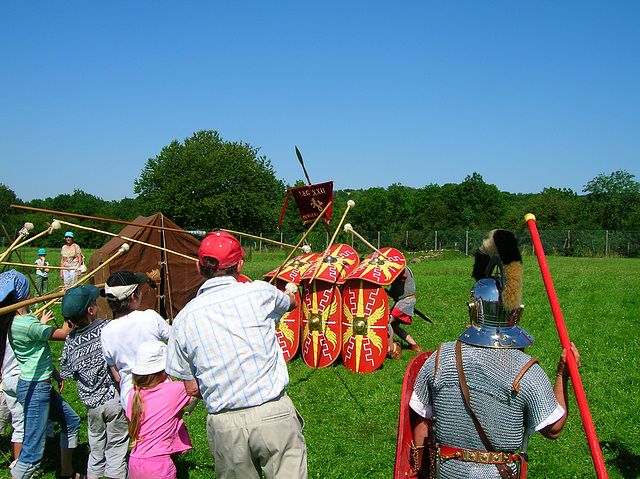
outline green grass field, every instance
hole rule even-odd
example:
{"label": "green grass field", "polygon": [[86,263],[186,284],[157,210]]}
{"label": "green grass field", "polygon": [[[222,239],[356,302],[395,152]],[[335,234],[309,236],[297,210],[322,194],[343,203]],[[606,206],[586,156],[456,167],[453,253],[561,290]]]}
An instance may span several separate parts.
{"label": "green grass field", "polygon": [[[640,400],[635,388],[640,386],[640,347],[636,336],[639,310],[640,259],[620,259],[548,257],[548,263],[571,340],[577,344],[582,356],[581,377],[610,478],[640,478]],[[325,369],[310,369],[299,356],[289,362],[290,384],[287,390],[305,420],[310,478],[389,478],[393,475],[399,402],[404,371],[413,354],[405,350],[400,361],[386,360],[382,368],[368,375],[352,373],[339,362]],[[411,255],[409,259],[416,278],[419,308],[433,320],[433,325],[416,317],[408,330],[424,349],[435,349],[439,343],[457,338],[468,322],[466,303],[473,281],[470,275],[473,260],[454,251],[439,255]],[[581,419],[572,390],[568,423],[559,439],[551,442],[538,434],[530,439],[529,478],[585,478],[596,477]],[[560,344],[536,258],[528,255],[525,259],[524,313],[522,324],[537,340],[526,352],[538,359],[549,375],[554,376]],[[205,411],[200,404],[186,421],[195,449],[177,458],[179,478],[215,478],[214,466],[206,444]],[[253,251],[243,271],[254,280],[280,264],[286,256],[285,252],[258,253]],[[54,478],[59,467],[58,441],[50,440],[45,454],[44,477]],[[85,421],[74,461],[79,471],[86,471],[86,425]],[[84,421],[86,414],[73,384],[66,384],[63,394]],[[0,438],[0,449],[6,456],[0,460],[1,477],[10,477],[7,468],[10,436],[8,432]],[[61,347],[59,343],[52,346],[57,355]],[[32,262],[36,256],[23,253]]]}

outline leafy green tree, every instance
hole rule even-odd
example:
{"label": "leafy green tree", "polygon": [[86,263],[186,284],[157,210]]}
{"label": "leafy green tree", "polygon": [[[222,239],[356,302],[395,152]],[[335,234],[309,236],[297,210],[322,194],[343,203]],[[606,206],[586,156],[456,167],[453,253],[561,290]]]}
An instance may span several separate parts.
{"label": "leafy green tree", "polygon": [[12,211],[10,207],[11,204],[22,204],[17,198],[14,191],[10,189],[4,184],[0,183],[0,222],[4,222],[8,219],[11,212]]}
{"label": "leafy green tree", "polygon": [[533,195],[527,204],[527,209],[536,216],[537,222],[541,228],[551,230],[574,229],[580,218],[583,205],[583,199],[570,189],[544,188],[540,194]]}
{"label": "leafy green tree", "polygon": [[284,197],[284,183],[276,178],[270,161],[265,156],[258,156],[259,149],[244,143],[224,141],[218,132],[208,130],[195,133],[181,143],[176,140],[162,149],[159,155],[148,160],[134,188],[149,215],[160,210],[182,227],[201,229],[225,228],[250,232],[270,231],[275,229]]}
{"label": "leafy green tree", "polygon": [[[388,194],[385,188],[379,187],[374,187],[364,190],[356,190],[352,191],[352,198],[355,202],[355,206],[349,214],[349,221],[357,231],[387,231],[392,229],[388,201]],[[344,211],[345,207],[340,206],[341,211]]]}
{"label": "leafy green tree", "polygon": [[636,203],[624,225],[625,229],[630,230],[640,230],[640,204]]}
{"label": "leafy green tree", "polygon": [[540,195],[539,193],[517,193],[501,192],[506,206],[506,211],[500,223],[500,228],[513,230],[526,229],[526,223],[524,219],[525,214],[530,213],[538,214],[538,210],[529,206],[532,199]]}
{"label": "leafy green tree", "polygon": [[635,175],[623,170],[619,170],[608,175],[600,174],[585,185],[583,192],[587,193],[587,207],[588,212],[598,226],[604,229],[617,230],[622,228],[640,199],[640,183],[634,180]]}
{"label": "leafy green tree", "polygon": [[412,213],[412,202],[414,195],[414,189],[396,183],[391,185],[387,188],[388,204],[388,211],[389,223],[386,228],[391,231],[395,231],[406,228],[409,222],[409,218]]}
{"label": "leafy green tree", "polygon": [[[76,188],[72,194],[61,194],[53,198],[35,199],[28,202],[27,206],[31,207],[102,218],[119,219],[113,212],[112,203]],[[63,243],[63,236],[66,231],[73,231],[75,240],[83,248],[99,248],[111,238],[107,235],[96,231],[91,231],[68,225],[62,225],[62,230],[55,231],[50,235],[43,236],[38,242],[38,246],[45,246],[49,248],[61,247]],[[102,221],[82,219],[62,215],[55,218],[60,220],[98,230],[113,233],[120,231],[124,226]],[[32,222],[36,225],[38,230],[46,228],[54,218],[49,213],[29,213]]]}
{"label": "leafy green tree", "polygon": [[141,203],[141,201],[136,198],[123,198],[122,200],[110,202],[108,206],[110,213],[108,217],[111,218],[123,221],[132,221],[137,217],[143,214],[143,209]]}
{"label": "leafy green tree", "polygon": [[444,229],[448,227],[447,219],[448,209],[442,192],[443,188],[436,184],[430,184],[415,191],[412,203],[413,210],[410,220],[407,227],[414,230],[433,230]]}
{"label": "leafy green tree", "polygon": [[[12,204],[22,204],[21,200],[17,198],[15,192],[5,185],[0,182],[0,223],[4,228],[4,230],[0,227],[0,247],[6,247],[11,243],[10,238],[23,226],[25,222],[31,220],[25,219],[26,215],[20,211],[9,207]],[[9,235],[9,238],[5,237],[5,229]]]}
{"label": "leafy green tree", "polygon": [[481,229],[491,229],[499,226],[507,210],[503,195],[495,185],[485,183],[480,173],[475,172],[471,175],[467,176],[461,184],[447,184],[442,187],[441,192],[442,198],[446,206],[447,229],[462,229],[466,230]]}

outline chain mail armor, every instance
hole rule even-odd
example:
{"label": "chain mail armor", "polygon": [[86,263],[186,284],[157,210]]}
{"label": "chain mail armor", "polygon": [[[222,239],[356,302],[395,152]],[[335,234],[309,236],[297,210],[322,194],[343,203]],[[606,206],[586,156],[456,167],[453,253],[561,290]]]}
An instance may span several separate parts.
{"label": "chain mail armor", "polygon": [[403,274],[399,275],[389,288],[388,294],[394,301],[394,308],[395,308],[412,318],[416,312],[414,312],[416,301],[416,290],[414,277],[412,272],[409,267],[405,267],[406,278],[403,282]]}
{"label": "chain mail armor", "polygon": [[[538,364],[534,364],[521,378],[519,393],[512,390],[513,381],[531,357],[516,349],[490,349],[462,343],[463,366],[470,394],[472,407],[491,443],[497,451],[517,451],[522,444],[524,423],[532,431],[556,411],[558,404],[548,377]],[[482,451],[486,450],[473,423],[460,388],[455,357],[455,342],[449,342],[442,345],[438,361],[438,369],[436,374],[436,354],[432,355],[425,363],[417,377],[414,386],[414,397],[425,406],[432,406],[436,443],[462,449]],[[439,463],[439,478],[501,478],[495,465],[448,460]],[[515,464],[511,464],[512,470],[516,470]]]}

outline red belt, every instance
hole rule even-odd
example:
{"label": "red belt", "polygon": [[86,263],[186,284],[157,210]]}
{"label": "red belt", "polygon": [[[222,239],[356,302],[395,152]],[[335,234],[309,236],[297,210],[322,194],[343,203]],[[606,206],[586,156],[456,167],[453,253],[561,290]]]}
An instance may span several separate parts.
{"label": "red belt", "polygon": [[507,452],[491,452],[466,450],[440,445],[438,458],[442,461],[454,459],[460,461],[489,464],[506,464],[516,462],[521,460],[520,455]]}

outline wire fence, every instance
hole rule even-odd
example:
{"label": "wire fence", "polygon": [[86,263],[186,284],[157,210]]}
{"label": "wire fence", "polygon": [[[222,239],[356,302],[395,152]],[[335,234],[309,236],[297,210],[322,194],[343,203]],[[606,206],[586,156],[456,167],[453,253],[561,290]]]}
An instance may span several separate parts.
{"label": "wire fence", "polygon": [[[457,231],[446,230],[416,231],[361,231],[357,232],[369,245],[352,233],[340,232],[333,243],[349,244],[362,254],[373,247],[378,248],[392,247],[405,252],[412,252],[438,250],[457,250],[469,255],[475,251],[489,234],[489,230]],[[627,257],[636,258],[640,257],[640,231],[580,230],[541,230],[539,234],[546,254],[581,257]],[[256,233],[256,237],[296,246],[302,235],[298,233],[274,232],[276,233]],[[305,241],[316,252],[324,250],[332,237],[329,233],[320,229],[311,232]],[[515,231],[521,249],[524,254],[533,254],[533,246],[529,231]],[[242,238],[243,244],[257,250],[281,248],[262,240]]]}

